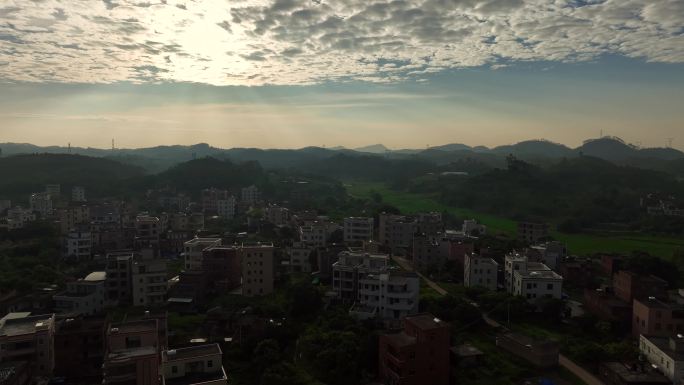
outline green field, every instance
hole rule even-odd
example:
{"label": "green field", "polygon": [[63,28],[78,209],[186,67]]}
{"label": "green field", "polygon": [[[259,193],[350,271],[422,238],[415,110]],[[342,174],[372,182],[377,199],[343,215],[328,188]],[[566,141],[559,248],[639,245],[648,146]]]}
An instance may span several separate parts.
{"label": "green field", "polygon": [[[516,230],[516,221],[473,211],[468,209],[452,207],[438,202],[434,195],[418,194],[393,190],[381,183],[355,182],[346,182],[345,186],[350,195],[361,198],[370,198],[372,193],[376,192],[382,196],[383,202],[396,207],[406,214],[428,211],[446,211],[462,218],[473,218],[486,225],[490,233],[513,236]],[[602,252],[630,253],[634,251],[644,251],[665,258],[672,258],[676,250],[684,250],[684,239],[646,235],[641,233],[616,235],[602,234],[570,234],[554,231],[552,234],[554,238],[565,243],[572,254],[585,255]]]}

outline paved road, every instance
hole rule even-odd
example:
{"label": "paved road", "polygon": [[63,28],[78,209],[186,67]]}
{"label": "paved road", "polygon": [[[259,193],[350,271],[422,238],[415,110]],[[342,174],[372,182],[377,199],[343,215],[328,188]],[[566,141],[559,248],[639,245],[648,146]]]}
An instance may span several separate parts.
{"label": "paved road", "polygon": [[[587,385],[605,385],[604,383],[592,374],[562,354],[559,354],[559,365],[563,367],[572,373]],[[425,280],[426,283],[433,289],[441,295],[445,295],[449,293],[437,284],[420,273],[416,272],[418,276]],[[401,257],[393,256],[392,260],[405,270],[410,271],[414,271],[412,264],[407,260]],[[489,317],[486,313],[482,312],[482,316],[485,322],[490,326],[497,328],[503,327],[499,322]],[[476,306],[476,303],[470,303]]]}

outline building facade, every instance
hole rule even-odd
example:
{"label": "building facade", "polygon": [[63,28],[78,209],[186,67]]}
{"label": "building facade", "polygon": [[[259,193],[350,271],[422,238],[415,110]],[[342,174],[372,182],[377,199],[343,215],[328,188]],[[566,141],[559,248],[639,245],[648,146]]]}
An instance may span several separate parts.
{"label": "building facade", "polygon": [[498,263],[491,258],[481,257],[474,253],[470,253],[465,255],[464,272],[464,286],[469,287],[482,287],[492,291],[496,291],[498,286]]}
{"label": "building facade", "polygon": [[58,294],[53,297],[55,304],[55,311],[63,314],[92,316],[103,312],[106,304],[106,272],[92,272],[84,278],[74,282],[68,282],[66,286],[66,291]]}
{"label": "building facade", "polygon": [[343,230],[344,234],[343,237],[344,242],[355,243],[373,240],[374,224],[374,219],[366,217],[348,217],[344,219]]}

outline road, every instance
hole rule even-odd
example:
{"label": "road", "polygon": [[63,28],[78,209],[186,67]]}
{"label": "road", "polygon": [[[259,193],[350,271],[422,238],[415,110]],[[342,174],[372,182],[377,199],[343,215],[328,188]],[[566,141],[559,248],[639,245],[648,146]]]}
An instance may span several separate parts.
{"label": "road", "polygon": [[[559,365],[573,374],[581,380],[587,385],[606,385],[601,380],[562,354],[559,354]],[[401,257],[393,256],[392,260],[405,270],[414,272],[427,283],[427,285],[433,289],[441,295],[445,295],[449,293],[436,283],[429,279],[419,272],[415,272],[411,263],[407,260]],[[496,328],[503,328],[503,325],[488,316],[486,313],[482,312],[483,320],[490,326]],[[473,305],[477,306],[474,302]]]}

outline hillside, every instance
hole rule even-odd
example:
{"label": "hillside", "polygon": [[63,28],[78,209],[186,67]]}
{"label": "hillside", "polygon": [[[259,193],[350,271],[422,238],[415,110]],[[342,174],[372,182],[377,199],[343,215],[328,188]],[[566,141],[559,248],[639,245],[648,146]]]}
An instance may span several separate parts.
{"label": "hillside", "polygon": [[84,186],[89,196],[105,195],[117,190],[121,181],[143,175],[143,169],[102,158],[63,154],[37,154],[35,155],[19,155],[0,158],[0,187],[1,196],[24,200],[30,192],[44,191],[44,184],[57,183],[62,185],[63,191],[68,191],[73,185]]}

